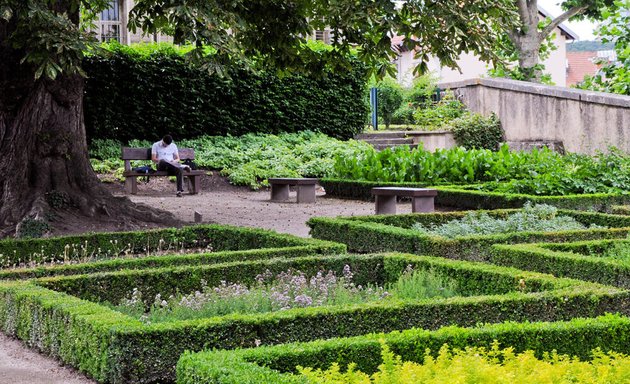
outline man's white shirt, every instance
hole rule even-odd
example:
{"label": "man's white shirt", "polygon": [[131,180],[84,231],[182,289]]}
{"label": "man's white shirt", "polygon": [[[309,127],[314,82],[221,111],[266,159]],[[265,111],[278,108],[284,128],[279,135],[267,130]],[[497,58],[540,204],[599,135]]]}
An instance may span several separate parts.
{"label": "man's white shirt", "polygon": [[175,154],[179,155],[178,154],[178,149],[176,145],[172,143],[165,147],[161,144],[164,142],[160,141],[156,142],[152,145],[152,154],[156,155],[158,160],[164,160],[168,162],[173,162],[175,159]]}

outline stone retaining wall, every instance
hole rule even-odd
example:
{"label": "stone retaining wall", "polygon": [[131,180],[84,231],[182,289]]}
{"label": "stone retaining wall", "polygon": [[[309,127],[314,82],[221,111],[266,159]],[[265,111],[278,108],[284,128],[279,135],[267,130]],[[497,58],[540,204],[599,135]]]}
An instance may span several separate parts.
{"label": "stone retaining wall", "polygon": [[460,82],[440,84],[439,88],[453,90],[457,98],[463,102],[470,110],[487,115],[494,111],[499,117],[505,130],[507,141],[514,142],[550,141],[555,142],[561,141],[567,151],[593,154],[599,150],[605,150],[611,145],[630,153],[630,97],[605,93],[580,90],[505,79],[472,79]]}

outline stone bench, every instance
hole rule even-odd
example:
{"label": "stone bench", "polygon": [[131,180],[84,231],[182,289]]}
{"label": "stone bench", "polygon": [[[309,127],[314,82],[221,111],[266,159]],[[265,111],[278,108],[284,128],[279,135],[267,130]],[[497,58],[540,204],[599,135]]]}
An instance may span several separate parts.
{"label": "stone bench", "polygon": [[371,191],[375,198],[375,210],[376,214],[396,214],[396,207],[397,197],[412,197],[412,212],[434,212],[434,199],[438,192],[434,189],[418,188],[390,187],[374,187]]}
{"label": "stone bench", "polygon": [[[121,159],[124,160],[124,170],[123,175],[125,178],[125,192],[133,194],[137,194],[137,177],[169,176],[166,171],[157,171],[150,173],[137,172],[131,169],[131,160],[151,160],[151,148],[137,148],[123,147]],[[202,170],[191,170],[183,173],[185,180],[186,178],[190,181],[189,192],[196,195],[200,190],[201,185],[200,180],[201,176],[206,173]],[[190,148],[181,148],[178,150],[181,161],[188,159],[195,160],[194,150]]]}
{"label": "stone bench", "polygon": [[289,199],[289,187],[294,185],[297,186],[297,203],[315,203],[315,187],[318,182],[318,178],[269,178],[268,181],[271,187],[271,201],[284,201]]}

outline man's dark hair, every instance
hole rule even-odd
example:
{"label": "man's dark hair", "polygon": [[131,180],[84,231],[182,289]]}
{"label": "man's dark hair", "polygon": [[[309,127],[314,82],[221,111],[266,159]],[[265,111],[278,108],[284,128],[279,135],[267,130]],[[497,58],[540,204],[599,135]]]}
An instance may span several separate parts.
{"label": "man's dark hair", "polygon": [[173,141],[173,139],[171,135],[165,135],[162,140],[165,144],[170,145]]}

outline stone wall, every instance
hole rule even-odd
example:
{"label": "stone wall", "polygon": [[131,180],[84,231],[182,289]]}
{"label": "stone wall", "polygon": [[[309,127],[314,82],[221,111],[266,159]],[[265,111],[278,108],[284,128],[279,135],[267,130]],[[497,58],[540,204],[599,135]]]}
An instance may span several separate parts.
{"label": "stone wall", "polygon": [[452,89],[457,98],[473,111],[488,115],[493,111],[499,116],[506,134],[507,142],[562,142],[566,151],[593,154],[599,150],[605,150],[611,145],[630,153],[630,97],[605,93],[580,90],[505,79],[473,79],[460,82],[439,84],[440,89]]}

